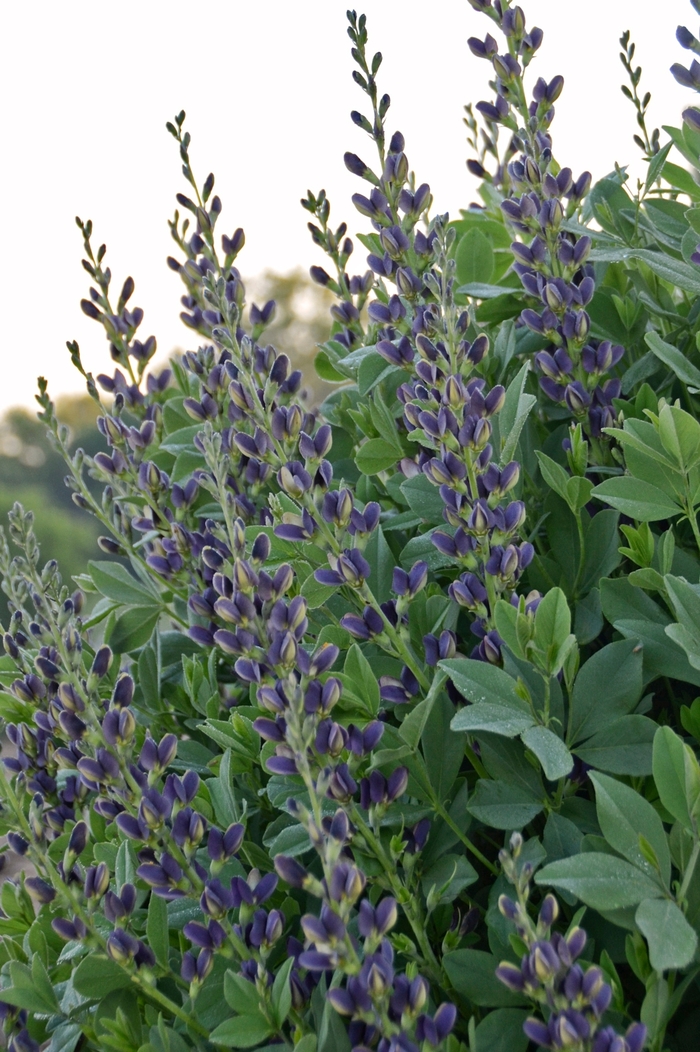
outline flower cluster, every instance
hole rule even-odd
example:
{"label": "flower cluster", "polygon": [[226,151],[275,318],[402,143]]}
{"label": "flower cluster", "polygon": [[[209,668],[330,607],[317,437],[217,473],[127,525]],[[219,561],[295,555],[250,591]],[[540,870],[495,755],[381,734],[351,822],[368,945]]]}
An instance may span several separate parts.
{"label": "flower cluster", "polygon": [[622,1038],[610,1027],[600,1028],[600,1022],[612,999],[612,989],[600,967],[592,965],[584,969],[577,961],[586,946],[587,935],[580,927],[572,927],[565,936],[551,930],[559,914],[557,899],[549,893],[544,899],[535,923],[527,912],[533,865],[519,860],[523,844],[522,836],[517,833],[511,837],[510,850],[503,849],[499,856],[506,876],[515,886],[517,902],[503,894],[499,899],[499,909],[503,916],[514,923],[516,933],[526,949],[519,966],[507,961],[500,963],[496,973],[501,982],[514,992],[524,995],[537,1004],[546,1017],[546,1022],[532,1016],[523,1025],[529,1040],[548,1050],[568,1049],[588,1052],[641,1052],[646,1038],[646,1027],[640,1023],[632,1023]]}
{"label": "flower cluster", "polygon": [[[52,562],[42,568],[30,515],[13,508],[9,530],[20,556],[0,537],[0,570],[10,609],[0,676],[10,754],[0,769],[0,832],[36,872],[3,887],[0,936],[9,940],[0,985],[0,1020],[14,1052],[35,1052],[60,1026],[80,1029],[90,1047],[257,1045],[305,1048],[346,1028],[352,1052],[422,1052],[480,1044],[490,990],[475,991],[471,947],[508,944],[496,975],[534,1010],[524,1034],[541,1048],[579,1052],[642,1052],[646,1027],[633,1022],[623,1037],[607,1024],[625,1018],[625,1000],[609,957],[585,960],[587,938],[573,918],[567,930],[553,894],[530,916],[534,859],[548,861],[537,882],[558,887],[581,857],[552,858],[558,839],[592,827],[578,769],[595,763],[600,718],[591,700],[613,692],[612,765],[633,778],[652,731],[639,698],[658,657],[641,653],[636,639],[594,644],[617,601],[615,516],[581,514],[617,487],[617,467],[598,439],[615,419],[621,346],[591,337],[593,240],[577,222],[591,177],[574,178],[553,159],[550,128],[563,79],[537,80],[530,101],[522,77],[543,39],[510,0],[470,0],[503,32],[503,54],[491,34],[469,46],[494,72],[495,101],[478,104],[488,132],[471,170],[484,179],[483,202],[455,221],[431,213],[431,189],[410,171],[403,134],[386,129],[390,100],[377,89],[381,55],[370,56],[365,18],[348,12],[356,81],[369,105],[351,119],[372,140],[376,162],[346,153],[345,165],[365,185],[352,201],[368,225],[365,272],[348,271],[356,250],[345,223],[332,226],[325,192],[304,199],[312,237],[332,264],[311,276],[335,295],[332,337],[320,348],[319,374],[342,385],[317,409],[307,408],[300,371],[264,340],[276,306],[248,304],[238,265],[244,232],[219,237],[222,208],[212,176],[197,184],[182,112],[170,124],[189,186],[169,227],[178,251],[167,263],[185,284],[182,321],[202,341],[157,375],[148,374],[156,340],[142,340],[131,278],[114,302],[104,248],[93,251],[91,223],[80,223],[92,288],[82,308],[107,334],[116,373],[85,379],[99,406],[100,453],[72,452],[41,381],[39,401],[54,441],[67,460],[73,499],[102,523],[101,551],[122,561],[92,562],[72,595]],[[669,892],[663,907],[682,929],[699,846],[691,830],[682,851],[665,851],[666,830],[654,810],[642,854]],[[658,934],[636,920],[627,960],[646,988],[645,1022],[668,988],[663,972],[692,966],[694,935],[660,955]],[[566,499],[545,503],[535,457],[571,415],[568,461],[576,482],[553,462],[545,481]],[[610,869],[621,882],[632,864],[602,818],[598,775],[591,775]],[[527,826],[498,857],[515,895],[488,894],[503,830]],[[678,412],[645,389],[624,415]],[[654,534],[649,526],[640,580],[655,587]],[[477,247],[492,277],[459,286]],[[584,481],[590,452],[611,477],[594,492]],[[113,986],[127,989],[135,1012],[111,1011]],[[660,542],[659,568],[671,570],[672,530]],[[669,498],[650,507],[668,514],[693,511]],[[661,776],[648,786],[672,814]],[[639,805],[637,788],[606,780]],[[666,1021],[648,1039],[661,1048]],[[694,314],[677,314],[689,334]],[[680,43],[700,51],[686,30]]]}
{"label": "flower cluster", "polygon": [[[360,213],[370,218],[375,232],[365,241],[372,250],[366,259],[376,277],[375,296],[367,310],[371,326],[364,338],[389,365],[410,375],[398,388],[397,397],[403,408],[403,424],[415,454],[403,456],[398,467],[407,479],[422,473],[440,490],[450,531],[434,533],[433,544],[466,572],[450,587],[451,598],[475,615],[473,630],[480,640],[474,656],[499,663],[501,642],[491,620],[495,601],[502,595],[509,599],[533,555],[532,547],[518,540],[526,511],[521,501],[502,501],[519,483],[519,465],[512,461],[500,467],[494,460],[491,419],[502,409],[505,392],[500,385],[489,391],[479,373],[488,351],[488,339],[475,330],[470,313],[457,305],[453,251],[455,233],[446,216],[438,216],[422,230],[418,225],[432,202],[427,184],[416,187],[404,150],[404,136],[394,133],[386,150],[384,120],[389,104],[387,95],[378,103],[375,76],[381,62],[380,54],[370,63],[365,52],[366,30],[351,12],[349,33],[354,44],[353,55],[360,68],[354,77],[373,104],[373,121],[355,112],[352,119],[370,135],[378,150],[381,169],[377,174],[355,154],[346,154],[347,168],[373,186],[368,197],[357,194],[352,198]],[[370,638],[381,629],[379,616],[368,609],[361,627],[356,617],[343,623],[360,638]],[[357,567],[346,571],[357,577]]]}
{"label": "flower cluster", "polygon": [[[688,68],[679,63],[674,63],[671,68],[671,72],[677,82],[696,91],[700,91],[700,65],[695,57]],[[700,41],[687,27],[678,25],[676,39],[683,48],[690,51],[694,54],[700,54]],[[700,131],[700,108],[692,106],[685,109],[682,115],[684,120],[690,128],[696,131]],[[694,2],[693,7],[697,10],[697,6]]]}
{"label": "flower cluster", "polygon": [[[90,828],[84,817],[91,812],[114,824],[126,843],[136,850],[134,877],[153,894],[168,901],[186,896],[198,898],[205,922],[189,921],[183,932],[200,954],[184,953],[180,969],[193,997],[213,967],[215,952],[237,961],[254,979],[287,925],[281,910],[261,908],[275,892],[277,876],[252,870],[247,874],[236,860],[246,829],[237,821],[222,831],[195,806],[202,787],[199,775],[188,769],[181,776],[170,770],[177,756],[178,736],[168,732],[157,741],[139,728],[133,707],[134,681],[128,673],[110,675],[112,652],[104,645],[86,662],[80,618],[81,596],[67,597],[55,571],[38,573],[31,517],[16,509],[11,520],[14,538],[25,545],[24,570],[34,612],[17,609],[3,643],[21,675],[10,687],[16,700],[32,708],[34,727],[24,722],[7,726],[17,756],[3,760],[12,784],[9,800],[20,808],[29,799],[28,816],[8,839],[13,851],[29,857],[40,875],[26,880],[27,890],[38,903],[58,901],[67,912],[51,921],[54,931],[63,939],[97,949],[148,983],[157,963],[153,951],[134,930],[135,911],[145,895],[130,881],[115,886],[108,863],[84,864],[89,855]],[[63,854],[54,865],[48,856],[48,846],[66,831],[70,833]]]}
{"label": "flower cluster", "polygon": [[[341,698],[341,681],[328,675],[339,653],[333,644],[312,650],[305,639],[308,630],[307,603],[302,595],[288,596],[295,583],[292,568],[284,563],[269,575],[263,566],[270,555],[270,541],[265,533],[258,534],[246,559],[245,532],[241,521],[236,526],[237,547],[227,557],[219,546],[221,558],[211,582],[211,593],[193,597],[192,608],[201,615],[207,607],[209,627],[191,627],[190,634],[200,643],[215,646],[235,659],[234,670],[239,682],[251,685],[263,714],[252,725],[271,751],[264,762],[272,775],[300,776],[308,794],[308,803],[291,797],[286,808],[304,827],[321,860],[325,879],[320,881],[292,857],[276,856],[276,871],[286,883],[317,895],[323,902],[320,918],[309,915],[301,919],[308,947],[299,953],[292,979],[301,991],[312,981],[302,973],[312,974],[340,967],[354,977],[350,986],[364,1005],[357,1018],[373,1017],[373,1034],[386,1014],[372,1015],[389,996],[393,981],[393,953],[386,939],[377,958],[375,943],[359,958],[346,926],[364,889],[367,877],[353,863],[349,848],[360,826],[364,838],[390,805],[407,793],[408,771],[398,766],[387,779],[377,768],[361,775],[384,732],[384,723],[374,719],[361,726],[335,722],[333,710]],[[366,607],[364,617],[346,614],[343,624],[361,637],[361,625],[370,634],[375,616],[382,635],[387,621],[398,624],[402,601],[425,584],[428,569],[421,564],[410,575],[397,570],[394,585],[400,597],[378,609]],[[358,549],[348,549],[334,561],[335,569],[316,571],[319,581],[358,590],[370,571]],[[343,494],[335,490],[332,510],[324,501],[327,520],[349,524],[354,534],[367,531],[368,507],[362,516],[354,510],[351,498],[342,512]],[[386,868],[395,867],[402,854],[409,856],[425,845],[430,823],[423,821],[406,838]],[[406,688],[402,683],[383,685],[382,694],[403,702]],[[416,1014],[417,1029],[443,1026]],[[385,985],[376,988],[376,971],[382,961],[385,965]],[[324,813],[324,799],[340,805],[332,816]],[[280,525],[275,532],[289,538],[288,526]],[[370,903],[363,899],[359,906],[361,917]],[[393,1013],[393,1022],[400,1022],[402,1014]],[[382,936],[393,923],[380,927]],[[373,981],[371,998],[366,983]],[[361,812],[367,812],[368,827]]]}
{"label": "flower cluster", "polygon": [[585,309],[595,292],[593,268],[586,262],[592,246],[589,235],[577,236],[567,228],[566,220],[590,188],[591,176],[587,171],[574,181],[570,168],[559,168],[552,155],[552,141],[549,132],[555,103],[563,88],[563,78],[557,75],[549,82],[539,77],[528,106],[522,75],[542,41],[542,30],[527,32],[522,8],[473,1],[472,6],[488,15],[502,31],[508,51],[500,54],[497,41],[488,33],[484,41],[474,37],[468,41],[473,54],[490,62],[495,73],[496,102],[479,104],[477,108],[490,120],[511,129],[523,154],[508,165],[511,194],[500,204],[507,224],[526,240],[513,242],[514,265],[527,295],[537,301],[537,306],[524,309],[520,321],[546,341],[547,347],[535,355],[542,388],[553,401],[567,408],[575,420],[586,421],[588,433],[595,439],[616,420],[612,401],[620,395],[620,380],[607,376],[625,354],[621,346],[590,338],[590,318]]}
{"label": "flower cluster", "polygon": [[[170,381],[171,373],[167,368],[158,375],[151,372],[146,377],[147,395],[140,389],[147,368],[157,351],[157,342],[153,335],[144,340],[137,338],[136,334],[143,321],[144,313],[142,309],[128,306],[136,286],[130,276],[123,284],[116,306],[110,298],[111,270],[103,265],[106,249],[104,244],[94,253],[92,246],[92,222],[75,218],[82,235],[86,257],[82,262],[83,267],[96,284],[89,289],[89,297],[81,300],[81,307],[85,315],[101,324],[109,342],[111,358],[119,365],[112,376],[101,374],[96,379],[105,392],[120,396],[124,403],[139,417],[143,415],[152,397],[163,391]],[[78,344],[68,343],[74,363],[81,369]]]}
{"label": "flower cluster", "polygon": [[[488,351],[488,342],[483,335],[473,342],[461,340],[454,355],[454,372],[448,374],[425,360],[417,365],[418,380],[401,388],[399,395],[405,406],[404,413],[408,428],[419,432],[426,451],[420,455],[423,473],[438,488],[445,507],[443,516],[452,531],[436,530],[432,535],[432,545],[466,571],[448,587],[450,596],[460,606],[476,616],[471,629],[481,640],[473,656],[500,663],[500,640],[491,620],[498,597],[511,598],[521,575],[535,555],[532,545],[519,539],[526,512],[523,501],[508,499],[519,481],[520,465],[512,460],[500,468],[493,460],[492,421],[503,406],[505,391],[499,385],[488,391],[480,378],[465,380],[461,374]],[[440,352],[428,339],[419,337],[419,345],[437,358]]]}
{"label": "flower cluster", "polygon": [[[694,57],[688,69],[679,63],[674,63],[671,68],[671,72],[678,83],[696,91],[700,91],[700,64]],[[676,33],[676,38],[683,48],[695,54],[700,54],[700,41],[687,27],[678,25]],[[685,109],[682,114],[683,120],[693,132],[700,132],[700,108],[692,106]],[[690,258],[693,263],[700,266],[700,243]],[[697,11],[697,4],[692,5]]]}

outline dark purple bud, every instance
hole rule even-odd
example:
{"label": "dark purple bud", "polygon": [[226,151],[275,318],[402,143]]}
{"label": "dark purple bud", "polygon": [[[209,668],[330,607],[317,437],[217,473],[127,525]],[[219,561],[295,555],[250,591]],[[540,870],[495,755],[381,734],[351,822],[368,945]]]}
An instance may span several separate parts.
{"label": "dark purple bud", "polygon": [[76,824],[71,833],[68,846],[68,851],[78,856],[83,852],[87,844],[88,838],[88,831],[86,823],[82,821]]}
{"label": "dark purple bud", "polygon": [[38,904],[46,904],[52,902],[56,895],[55,889],[45,881],[37,877],[26,878],[25,885],[31,896]]}
{"label": "dark purple bud", "polygon": [[112,650],[107,646],[101,646],[96,653],[91,668],[91,673],[101,679],[109,670],[112,660]]}
{"label": "dark purple bud", "polygon": [[527,1037],[536,1044],[546,1048],[551,1046],[550,1041],[551,1041],[549,1029],[543,1022],[530,1016],[523,1024],[523,1029]]}

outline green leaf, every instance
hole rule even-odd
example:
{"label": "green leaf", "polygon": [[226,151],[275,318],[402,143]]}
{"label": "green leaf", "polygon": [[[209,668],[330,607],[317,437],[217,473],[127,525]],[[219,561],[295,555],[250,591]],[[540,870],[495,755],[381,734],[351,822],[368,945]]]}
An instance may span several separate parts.
{"label": "green leaf", "polygon": [[700,372],[679,349],[665,341],[655,332],[647,332],[644,337],[645,341],[654,354],[671,369],[682,382],[700,388]]}
{"label": "green leaf", "polygon": [[571,623],[571,616],[564,592],[559,588],[554,588],[549,590],[539,604],[535,617],[534,641],[544,651],[551,647],[559,647],[567,638],[570,633]]}
{"label": "green leaf", "polygon": [[523,1024],[529,1015],[524,1011],[512,1008],[501,1008],[490,1013],[476,1026],[475,1035],[475,1049],[479,1052],[525,1052],[529,1044],[527,1036],[523,1030]]}
{"label": "green leaf", "polygon": [[527,757],[525,747],[519,739],[501,737],[483,731],[478,734],[482,762],[490,778],[498,782],[504,782],[521,789],[533,800],[545,799],[546,794],[540,773]]}
{"label": "green leaf", "polygon": [[620,620],[614,622],[615,629],[628,639],[643,646],[643,659],[644,681],[648,682],[664,675],[700,686],[700,672],[691,666],[683,649],[668,637],[664,625],[646,620]]}
{"label": "green leaf", "polygon": [[607,479],[593,489],[592,494],[628,516],[642,522],[648,522],[671,518],[682,513],[682,508],[658,487],[640,479],[625,475]]}
{"label": "green leaf", "polygon": [[534,623],[534,643],[544,656],[544,666],[550,675],[556,675],[561,668],[572,646],[575,642],[575,638],[571,633],[571,614],[564,592],[558,587],[549,590],[541,601],[536,611]]}
{"label": "green leaf", "polygon": [[77,992],[90,999],[98,1000],[115,990],[131,987],[131,978],[127,971],[110,958],[101,955],[97,955],[93,952],[81,961],[72,977],[73,985]]}
{"label": "green leaf", "polygon": [[439,904],[452,902],[464,889],[478,880],[478,874],[464,855],[447,854],[443,856],[424,873],[421,879],[423,894],[427,897],[433,887],[440,893]]}
{"label": "green leaf", "polygon": [[32,960],[31,969],[26,965],[17,961],[11,961],[9,965],[10,985],[2,990],[3,1000],[7,1003],[21,1009],[26,1009],[30,1014],[45,1015],[53,1015],[60,1011],[59,1004],[53,987],[39,954],[35,953]]}
{"label": "green leaf", "polygon": [[348,651],[343,669],[343,675],[348,678],[353,686],[353,691],[365,707],[370,715],[375,716],[379,709],[380,695],[377,677],[373,671],[369,662],[358,644],[354,643]]}
{"label": "green leaf", "polygon": [[457,279],[460,285],[471,283],[479,283],[488,284],[493,274],[495,257],[490,241],[479,229],[472,228],[459,241],[455,255]]}
{"label": "green leaf", "polygon": [[136,863],[134,851],[130,841],[125,840],[120,844],[117,854],[115,865],[115,884],[118,890],[126,883],[134,883],[135,879]]}
{"label": "green leaf", "polygon": [[123,652],[129,653],[148,643],[152,635],[162,611],[159,607],[149,606],[133,606],[121,613],[117,618],[105,641],[118,653]]}
{"label": "green leaf", "polygon": [[[524,648],[529,640],[530,625],[527,615],[522,615],[506,600],[500,599],[496,602],[494,617],[496,628],[506,645],[517,658],[526,659],[526,652]],[[525,632],[518,634],[524,628]]]}
{"label": "green leaf", "polygon": [[661,802],[668,812],[687,829],[692,830],[693,826],[691,815],[698,799],[700,788],[695,757],[681,739],[670,727],[660,727],[656,733],[653,745],[653,776]]}
{"label": "green leaf", "polygon": [[[673,286],[679,288],[696,296],[700,296],[700,273],[696,267],[673,258],[664,253],[643,249],[638,249],[633,252],[635,257],[645,262],[653,272]],[[698,186],[694,183],[694,191],[697,196],[699,190]]]}
{"label": "green leaf", "polygon": [[487,702],[516,710],[529,716],[530,712],[529,706],[516,692],[516,682],[503,670],[493,665],[471,659],[449,659],[439,662],[438,667],[447,673],[457,689],[469,701],[476,704]]}
{"label": "green leaf", "polygon": [[497,298],[506,294],[517,292],[517,290],[506,287],[480,282],[469,282],[458,288],[457,292],[467,296],[471,298],[484,300]]}
{"label": "green leaf", "polygon": [[200,453],[193,450],[181,452],[177,457],[174,465],[170,474],[171,482],[183,483],[187,481],[192,475],[195,470],[201,469],[205,469],[206,463],[204,456]]}
{"label": "green leaf", "polygon": [[574,895],[585,904],[596,910],[614,910],[636,905],[647,898],[657,897],[662,894],[660,887],[637,868],[624,860],[608,854],[595,852],[584,853],[550,863],[536,874],[535,880],[538,885],[550,885]]}
{"label": "green leaf", "polygon": [[466,741],[464,735],[450,732],[450,722],[454,714],[454,706],[446,692],[435,686],[440,683],[443,674],[438,671],[433,688],[439,691],[432,709],[421,735],[421,749],[433,788],[437,799],[444,800],[451,795],[453,787],[463,761]]}
{"label": "green leaf", "polygon": [[697,935],[675,903],[668,900],[647,899],[640,903],[635,914],[635,921],[648,942],[650,962],[655,971],[662,972],[672,969],[683,969],[693,960],[697,947]]}
{"label": "green leaf", "polygon": [[574,631],[579,646],[584,646],[597,638],[602,631],[604,625],[601,608],[599,588],[592,588],[584,598],[578,600],[575,605],[574,616]]}
{"label": "green leaf", "polygon": [[551,861],[572,856],[580,852],[583,834],[575,823],[555,812],[551,812],[548,816],[543,835],[543,845],[547,853],[547,858]]}
{"label": "green leaf", "polygon": [[181,428],[168,434],[166,440],[160,444],[159,449],[176,455],[193,450],[195,437],[202,431],[202,424],[196,424]]}
{"label": "green leaf", "polygon": [[666,634],[686,652],[690,664],[696,669],[700,669],[700,593],[684,579],[669,574],[665,576],[664,583],[678,623],[666,627]]}
{"label": "green leaf", "polygon": [[372,533],[364,551],[364,556],[371,568],[369,583],[374,597],[381,603],[388,601],[391,595],[393,571],[396,564],[391,550],[384,535],[383,529],[380,525]]}
{"label": "green leaf", "polygon": [[50,1044],[47,1047],[47,1052],[73,1052],[82,1036],[82,1029],[80,1025],[75,1023],[62,1023],[52,1031]]}
{"label": "green leaf", "polygon": [[415,749],[420,741],[422,735],[434,708],[440,690],[444,684],[445,674],[438,673],[427,697],[422,700],[406,717],[401,724],[399,731],[401,737],[410,747]]}
{"label": "green leaf", "polygon": [[427,523],[443,524],[444,503],[437,488],[423,474],[404,481],[400,489],[411,510]]}
{"label": "green leaf", "polygon": [[273,1033],[271,1026],[259,1010],[256,1015],[240,1015],[222,1022],[208,1037],[211,1042],[231,1048],[242,1049],[252,1048],[259,1044]]}
{"label": "green leaf", "polygon": [[478,820],[497,829],[520,830],[542,811],[543,803],[527,790],[504,782],[482,779],[477,782],[474,792],[469,801],[467,809]]}
{"label": "green leaf", "polygon": [[294,1047],[294,1052],[317,1052],[317,1040],[315,1034],[306,1034]]}
{"label": "green leaf", "polygon": [[512,738],[519,735],[530,728],[534,728],[535,721],[529,713],[517,711],[508,706],[484,702],[467,706],[459,711],[453,718],[450,725],[453,731],[463,731],[475,733],[481,730],[485,730],[497,735]]}
{"label": "green leaf", "polygon": [[491,953],[475,949],[465,948],[446,953],[443,959],[444,968],[456,992],[467,998],[475,1005],[486,1007],[509,1007],[527,1004],[527,999],[511,991],[498,980],[495,974],[499,959]]}
{"label": "green leaf", "polygon": [[[653,880],[660,881],[668,888],[671,874],[671,860],[668,842],[661,819],[651,804],[633,789],[621,782],[602,774],[592,773],[590,776],[595,788],[598,820],[603,834],[610,845],[630,862],[646,873]],[[659,864],[659,871],[646,858],[640,847],[640,833],[644,836],[653,849]]]}
{"label": "green leaf", "polygon": [[638,703],[642,690],[642,651],[636,640],[625,640],[608,644],[591,657],[581,668],[575,680],[572,695],[572,713],[567,740],[571,743],[580,742],[631,711]]}
{"label": "green leaf", "polygon": [[169,935],[167,905],[166,901],[152,892],[150,896],[148,910],[146,932],[148,944],[155,954],[158,964],[165,968],[169,967]]}
{"label": "green leaf", "polygon": [[293,857],[303,854],[310,849],[311,845],[308,834],[304,826],[300,824],[293,824],[285,827],[268,838],[269,826],[266,832],[263,842],[271,857],[277,854],[283,854]]}
{"label": "green leaf", "polygon": [[320,378],[328,382],[337,383],[346,381],[348,377],[334,366],[338,363],[333,362],[328,351],[324,349],[320,349],[314,357],[314,367],[317,374]]}
{"label": "green leaf", "polygon": [[671,140],[650,159],[645,186],[647,192],[652,188],[654,184],[659,178],[666,159],[673,146],[673,141]]}
{"label": "green leaf", "polygon": [[683,191],[693,198],[697,198],[700,194],[700,188],[691,174],[684,168],[671,162],[666,162],[663,168],[662,177],[675,188]]}
{"label": "green leaf", "polygon": [[294,960],[291,956],[280,968],[275,977],[272,992],[272,1002],[279,1028],[286,1019],[291,1008],[292,1000],[292,992],[290,982],[290,973],[294,964]]}
{"label": "green leaf", "polygon": [[611,724],[607,725],[574,750],[575,754],[584,762],[595,769],[618,775],[644,776],[652,773],[652,745],[657,726],[654,721],[643,715],[632,714],[622,717]]}
{"label": "green leaf", "polygon": [[700,423],[679,407],[666,404],[659,412],[659,436],[665,448],[672,456],[682,471],[687,474],[700,460]]}
{"label": "green leaf", "polygon": [[535,396],[524,393],[524,389],[529,369],[529,361],[526,361],[507,388],[503,407],[499,415],[499,422],[502,446],[500,460],[502,464],[508,463],[514,456],[523,427],[530,412],[537,400]]}
{"label": "green leaf", "polygon": [[574,763],[572,755],[562,740],[550,730],[542,726],[533,726],[521,735],[522,741],[537,757],[541,765],[546,778],[552,781],[565,777],[570,773]]}
{"label": "green leaf", "polygon": [[574,513],[581,510],[588,502],[593,488],[592,482],[588,479],[581,476],[574,476],[568,479],[566,487],[565,499]]}
{"label": "green leaf", "polygon": [[386,470],[394,466],[399,458],[396,447],[390,444],[380,437],[368,441],[362,445],[355,459],[356,466],[364,475],[371,476]]}
{"label": "green leaf", "polygon": [[401,371],[400,369],[388,362],[380,355],[373,351],[360,362],[358,373],[358,389],[361,396],[365,396],[392,373]]}
{"label": "green leaf", "polygon": [[102,595],[116,602],[127,605],[136,605],[143,606],[154,605],[157,601],[157,593],[132,576],[124,566],[120,563],[108,561],[89,561],[88,566],[93,582]]}
{"label": "green leaf", "polygon": [[696,206],[688,209],[684,212],[685,217],[695,234],[700,234],[700,208]]}
{"label": "green leaf", "polygon": [[541,473],[547,485],[563,499],[566,500],[567,485],[570,478],[565,469],[540,450],[535,450],[538,460]]}
{"label": "green leaf", "polygon": [[337,587],[324,585],[317,582],[312,571],[304,581],[300,590],[301,594],[307,601],[309,609],[317,609],[325,604],[338,591]]}
{"label": "green leaf", "polygon": [[260,998],[256,986],[241,975],[229,969],[225,973],[223,986],[226,1002],[238,1015],[255,1015],[259,1012]]}
{"label": "green leaf", "polygon": [[626,619],[651,621],[663,626],[670,623],[670,618],[667,612],[645,593],[630,585],[628,579],[624,578],[602,580],[600,589],[602,610],[605,616],[611,624],[615,624],[619,621]]}

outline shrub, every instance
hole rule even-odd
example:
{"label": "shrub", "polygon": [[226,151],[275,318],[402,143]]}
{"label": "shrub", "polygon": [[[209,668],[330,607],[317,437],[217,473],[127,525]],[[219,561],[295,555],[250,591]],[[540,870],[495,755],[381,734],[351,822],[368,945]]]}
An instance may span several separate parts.
{"label": "shrub", "polygon": [[[370,269],[352,276],[346,223],[332,227],[326,194],[307,194],[311,234],[330,261],[311,276],[335,296],[332,337],[319,350],[315,368],[336,389],[317,411],[304,403],[301,374],[263,339],[275,304],[248,307],[236,262],[245,237],[216,233],[222,208],[212,176],[196,181],[182,112],[171,124],[188,186],[170,226],[178,255],[167,262],[185,284],[183,321],[203,342],[158,374],[148,370],[156,340],[142,338],[131,278],[114,297],[104,247],[93,250],[91,223],[79,220],[92,287],[81,307],[104,328],[117,371],[87,380],[106,449],[72,454],[42,379],[40,416],[66,460],[74,502],[100,521],[105,559],[91,562],[71,595],[53,561],[42,567],[30,513],[15,505],[0,558],[12,618],[4,634],[1,711],[16,754],[4,760],[2,821],[12,850],[30,859],[37,875],[2,886],[2,1004],[10,1047],[161,1052],[215,1047],[395,1052],[559,1048],[613,1052],[687,1048],[698,1027],[697,934],[700,924],[700,699],[700,616],[699,189],[693,174],[668,159],[672,149],[700,168],[700,110],[690,107],[666,144],[647,125],[629,33],[621,42],[648,175],[633,192],[621,168],[595,185],[556,162],[549,133],[563,78],[523,84],[543,35],[504,0],[470,0],[500,35],[468,43],[493,68],[495,97],[467,114],[483,202],[453,219],[431,212],[431,191],[410,172],[402,134],[386,127],[389,98],[377,86],[381,55],[369,56],[365,18],[348,13],[355,79],[368,101],[352,118],[377,147],[373,167],[349,153],[345,163],[367,186],[352,199],[372,230],[359,236]],[[696,61],[672,71],[680,82],[700,88]],[[700,52],[697,38],[681,27],[679,43]],[[80,619],[86,593],[95,598],[88,618]]]}

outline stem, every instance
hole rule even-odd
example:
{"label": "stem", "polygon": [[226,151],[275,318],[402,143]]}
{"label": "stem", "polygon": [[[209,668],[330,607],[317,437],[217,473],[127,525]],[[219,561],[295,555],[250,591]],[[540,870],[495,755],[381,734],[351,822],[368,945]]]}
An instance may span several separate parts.
{"label": "stem", "polygon": [[690,498],[690,494],[688,491],[688,497],[686,507],[686,514],[692,530],[698,552],[700,552],[700,531],[698,528],[697,517]]}
{"label": "stem", "polygon": [[436,799],[431,799],[431,803],[436,811],[465,847],[494,875],[498,875],[499,871],[497,867],[488,859],[458,827],[442,803]]}
{"label": "stem", "polygon": [[544,723],[545,727],[549,726],[551,695],[551,691],[550,676],[542,676],[544,684]]}
{"label": "stem", "polygon": [[578,594],[578,590],[583,572],[585,557],[585,537],[580,509],[575,514],[580,548],[579,563],[577,574],[574,583],[572,591],[572,598],[575,599]]}
{"label": "stem", "polygon": [[397,653],[415,676],[424,691],[429,691],[430,683],[398,632],[388,620],[368,585],[365,581],[359,591],[366,603],[382,616],[385,624],[385,631],[392,643]]}
{"label": "stem", "polygon": [[696,837],[692,852],[688,864],[684,873],[683,880],[677,896],[679,901],[684,901],[689,885],[694,873],[695,868],[700,852],[700,838]]}
{"label": "stem", "polygon": [[414,933],[425,959],[425,961],[433,972],[433,977],[438,981],[442,981],[442,969],[436,957],[427,937],[425,920],[416,908],[416,899],[414,895],[405,900],[405,888],[398,876],[395,863],[387,857],[382,844],[362,818],[357,807],[353,805],[352,814],[352,820],[374,853],[384,870],[392,891],[401,905]]}

